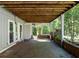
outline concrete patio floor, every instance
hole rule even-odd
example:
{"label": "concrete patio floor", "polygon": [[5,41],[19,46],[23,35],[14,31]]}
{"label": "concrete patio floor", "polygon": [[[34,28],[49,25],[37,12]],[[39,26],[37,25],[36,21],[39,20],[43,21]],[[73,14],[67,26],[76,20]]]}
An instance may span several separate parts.
{"label": "concrete patio floor", "polygon": [[71,55],[65,51],[53,42],[49,42],[51,41],[47,39],[31,39],[33,40],[23,41],[18,43],[4,52],[0,54],[0,57],[3,58],[70,58],[73,56]]}

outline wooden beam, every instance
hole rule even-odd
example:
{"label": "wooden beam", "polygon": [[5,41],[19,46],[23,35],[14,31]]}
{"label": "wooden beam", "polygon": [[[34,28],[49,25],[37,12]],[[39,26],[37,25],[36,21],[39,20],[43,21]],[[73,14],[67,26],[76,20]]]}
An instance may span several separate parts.
{"label": "wooden beam", "polygon": [[13,12],[16,14],[22,16],[29,16],[27,15],[31,16],[30,15],[34,16],[38,15],[36,16],[41,16],[48,15],[49,16],[50,15],[55,16],[60,14],[62,12],[24,12],[26,13],[22,12],[24,13],[18,12],[17,13]]}
{"label": "wooden beam", "polygon": [[29,15],[31,16],[27,15],[29,16],[24,17],[26,16],[23,17],[24,16],[19,16],[24,18],[30,17],[28,18],[38,18],[36,19],[41,18],[43,19],[44,18],[52,18],[57,16],[50,16],[52,15],[47,16],[49,15],[42,16],[38,15],[40,16],[35,16],[31,15],[33,16]]}
{"label": "wooden beam", "polygon": [[75,4],[75,2],[71,1],[0,1],[0,4],[8,5],[17,4],[17,5],[20,4],[25,5],[23,4],[27,4],[34,5],[32,4],[36,5],[34,4],[38,5],[42,4],[43,5],[47,5],[51,4],[49,5],[56,4]]}
{"label": "wooden beam", "polygon": [[9,8],[7,9],[18,10],[18,11],[21,10],[63,10],[68,8]]}
{"label": "wooden beam", "polygon": [[37,20],[38,21],[45,20],[43,21],[48,20],[49,20],[53,18],[55,18],[55,16],[36,16],[38,17],[34,16],[36,17],[32,16],[28,16],[24,17],[20,16],[20,17],[25,19],[26,20],[32,21]]}
{"label": "wooden beam", "polygon": [[[14,12],[40,12],[38,11],[43,12],[60,12],[64,10],[62,9],[21,9],[17,10],[19,9],[15,9],[11,8],[13,9],[7,8],[5,9],[12,10]],[[66,9],[67,9],[67,8],[66,7]]]}
{"label": "wooden beam", "polygon": [[63,5],[65,4],[61,5],[56,4],[58,5],[28,5],[24,4],[26,5],[5,5],[4,8],[39,8],[37,7],[42,8],[60,8],[71,7],[71,5]]}

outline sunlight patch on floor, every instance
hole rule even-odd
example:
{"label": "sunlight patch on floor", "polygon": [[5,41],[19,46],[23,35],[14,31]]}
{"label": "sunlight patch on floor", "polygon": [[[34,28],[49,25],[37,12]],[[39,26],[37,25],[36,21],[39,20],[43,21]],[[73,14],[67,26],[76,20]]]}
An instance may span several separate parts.
{"label": "sunlight patch on floor", "polygon": [[38,39],[35,41],[44,42],[51,42],[49,40],[45,39]]}
{"label": "sunlight patch on floor", "polygon": [[50,42],[50,40],[46,39],[38,39],[37,36],[34,36],[34,40],[40,42]]}

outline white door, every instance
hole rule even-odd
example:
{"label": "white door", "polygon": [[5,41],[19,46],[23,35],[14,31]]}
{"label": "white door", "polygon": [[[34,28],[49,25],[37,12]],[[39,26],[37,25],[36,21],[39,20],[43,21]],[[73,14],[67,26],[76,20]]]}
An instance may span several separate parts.
{"label": "white door", "polygon": [[8,22],[8,43],[10,44],[14,42],[15,40],[15,25],[14,21],[10,20]]}
{"label": "white door", "polygon": [[23,37],[22,39],[23,33],[23,26],[24,25],[20,24],[20,38],[22,41]]}
{"label": "white door", "polygon": [[18,40],[18,24],[19,23],[15,22],[15,37],[16,35],[15,42],[19,41]]}
{"label": "white door", "polygon": [[22,24],[18,23],[18,41],[21,41],[22,40],[23,28]]}

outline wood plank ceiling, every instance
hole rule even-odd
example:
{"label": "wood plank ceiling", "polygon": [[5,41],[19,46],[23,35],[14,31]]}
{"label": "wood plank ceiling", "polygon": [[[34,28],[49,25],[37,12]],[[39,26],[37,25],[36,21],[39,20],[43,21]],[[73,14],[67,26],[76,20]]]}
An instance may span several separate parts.
{"label": "wood plank ceiling", "polygon": [[63,13],[70,9],[71,8],[79,2],[71,1],[4,1],[6,2],[2,1],[1,0],[0,5],[4,5],[3,9],[4,8],[5,8],[12,12],[14,14],[21,18],[25,21],[27,22],[38,23],[48,23],[52,21]]}

